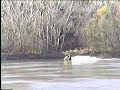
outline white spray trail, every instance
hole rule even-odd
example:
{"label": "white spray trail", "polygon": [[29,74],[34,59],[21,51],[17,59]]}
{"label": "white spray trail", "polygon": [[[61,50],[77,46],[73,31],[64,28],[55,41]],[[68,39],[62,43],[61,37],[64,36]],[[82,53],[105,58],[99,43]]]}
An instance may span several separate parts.
{"label": "white spray trail", "polygon": [[87,64],[92,63],[96,63],[97,61],[104,60],[118,60],[114,58],[108,59],[104,59],[95,57],[85,56],[73,56],[75,57],[71,57],[71,64],[74,65]]}

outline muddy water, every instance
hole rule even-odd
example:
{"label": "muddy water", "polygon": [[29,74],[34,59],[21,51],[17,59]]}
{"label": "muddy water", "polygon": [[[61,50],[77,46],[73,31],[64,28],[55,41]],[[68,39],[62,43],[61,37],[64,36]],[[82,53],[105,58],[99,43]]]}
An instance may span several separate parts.
{"label": "muddy water", "polygon": [[29,61],[31,60],[21,61],[15,61],[17,60],[11,61],[2,61],[1,66],[2,67],[1,71],[1,75],[2,89],[24,90],[68,90],[75,90],[73,89],[80,90],[120,90],[120,59],[114,60],[110,59],[112,60],[99,60],[98,62],[90,64],[76,65],[64,65],[62,60],[37,60]]}

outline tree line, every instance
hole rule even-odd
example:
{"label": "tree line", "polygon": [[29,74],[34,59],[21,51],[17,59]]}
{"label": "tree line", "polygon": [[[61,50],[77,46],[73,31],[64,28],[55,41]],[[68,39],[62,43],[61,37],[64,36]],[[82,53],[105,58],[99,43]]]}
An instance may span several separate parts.
{"label": "tree line", "polygon": [[77,49],[84,48],[88,48],[93,51],[96,52],[107,52],[120,51],[120,2],[116,0],[117,1],[106,1],[102,0],[96,1],[98,0],[93,1],[71,0],[66,1],[66,0],[61,1],[59,0],[25,0],[27,1],[19,0],[2,0],[1,3],[1,51],[4,53],[18,53],[18,54],[22,53],[26,54],[27,53],[56,53],[72,49],[79,48]]}

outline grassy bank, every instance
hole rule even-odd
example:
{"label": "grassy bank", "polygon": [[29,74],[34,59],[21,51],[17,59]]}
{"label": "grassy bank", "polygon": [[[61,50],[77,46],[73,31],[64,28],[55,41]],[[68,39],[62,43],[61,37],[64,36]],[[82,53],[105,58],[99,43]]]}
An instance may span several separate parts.
{"label": "grassy bank", "polygon": [[63,55],[68,55],[69,54],[73,56],[78,55],[82,55],[95,56],[101,58],[120,58],[120,51],[102,51],[102,52],[96,49],[88,48],[81,49],[80,47],[80,49],[76,49],[63,52],[65,54]]}

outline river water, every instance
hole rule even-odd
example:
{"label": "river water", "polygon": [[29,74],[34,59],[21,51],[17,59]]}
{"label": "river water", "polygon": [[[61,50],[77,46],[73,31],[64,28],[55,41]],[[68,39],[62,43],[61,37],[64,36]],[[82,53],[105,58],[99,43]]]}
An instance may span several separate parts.
{"label": "river water", "polygon": [[19,60],[6,61],[2,61],[1,66],[2,67],[1,71],[1,75],[2,89],[21,90],[120,90],[120,59],[116,59],[106,60],[102,59],[95,63],[79,65],[64,65],[62,60],[61,59],[56,59],[58,60],[23,60],[17,61]]}

